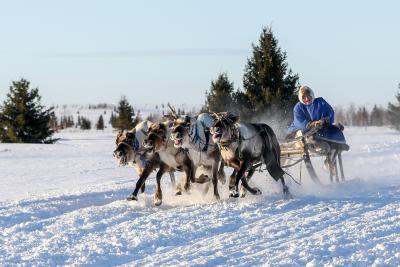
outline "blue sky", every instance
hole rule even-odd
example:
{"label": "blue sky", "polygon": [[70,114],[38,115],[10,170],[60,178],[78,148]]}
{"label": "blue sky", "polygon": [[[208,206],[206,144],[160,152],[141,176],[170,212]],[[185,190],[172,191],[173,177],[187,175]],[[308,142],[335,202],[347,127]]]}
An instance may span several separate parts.
{"label": "blue sky", "polygon": [[16,1],[0,2],[0,100],[4,99],[12,80],[17,80],[23,77],[31,81],[32,86],[39,88],[43,101],[47,104],[81,103],[116,103],[123,94],[134,104],[154,103],[158,104],[168,102],[193,105],[204,103],[205,90],[209,89],[211,81],[221,72],[226,72],[236,88],[242,88],[243,72],[247,59],[251,54],[251,44],[257,42],[263,26],[272,26],[281,48],[287,52],[289,67],[300,76],[300,81],[314,89],[317,96],[322,96],[334,105],[339,105],[354,102],[358,104],[377,103],[386,106],[387,102],[394,101],[400,79],[400,1],[323,1],[207,1],[40,1]]}

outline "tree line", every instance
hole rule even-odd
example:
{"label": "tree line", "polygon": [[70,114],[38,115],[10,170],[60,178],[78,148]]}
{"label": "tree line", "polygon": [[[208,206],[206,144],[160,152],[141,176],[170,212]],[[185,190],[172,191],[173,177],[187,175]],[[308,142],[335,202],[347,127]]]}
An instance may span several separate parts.
{"label": "tree line", "polygon": [[334,107],[335,113],[335,121],[339,122],[346,126],[390,126],[391,122],[389,119],[388,110],[380,106],[376,105],[369,111],[365,106],[357,107],[353,104],[346,108],[340,107]]}

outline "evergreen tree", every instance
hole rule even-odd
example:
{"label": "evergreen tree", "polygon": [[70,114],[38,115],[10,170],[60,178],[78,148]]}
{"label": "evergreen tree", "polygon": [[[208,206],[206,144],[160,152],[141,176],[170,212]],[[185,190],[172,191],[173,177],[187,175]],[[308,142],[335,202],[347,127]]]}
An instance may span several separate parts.
{"label": "evergreen tree", "polygon": [[354,126],[356,125],[356,108],[354,104],[355,103],[351,103],[350,107],[349,107],[347,112],[346,115],[346,121],[347,121],[349,125]]}
{"label": "evergreen tree", "polygon": [[73,127],[74,125],[74,120],[72,115],[70,115],[69,117],[68,115],[67,122],[67,127]]}
{"label": "evergreen tree", "polygon": [[[389,102],[387,112],[387,118],[389,122],[389,124],[397,130],[400,130],[400,92],[398,92],[396,96],[397,102],[398,103],[393,104]],[[399,87],[400,89],[400,85],[399,83]]]}
{"label": "evergreen tree", "polygon": [[286,52],[282,52],[274,35],[271,28],[263,28],[262,32],[260,36],[258,45],[252,45],[253,50],[252,57],[248,59],[243,80],[244,91],[246,97],[239,93],[235,96],[242,98],[236,102],[243,104],[247,104],[246,109],[250,110],[249,114],[261,116],[267,112],[275,114],[278,112],[286,119],[292,118],[288,115],[292,113],[293,107],[297,101],[295,91],[298,86],[298,75],[291,72],[286,61]]}
{"label": "evergreen tree", "polygon": [[109,122],[113,128],[116,128],[116,116],[113,111],[111,113]]}
{"label": "evergreen tree", "polygon": [[133,107],[130,105],[126,97],[122,96],[121,100],[119,102],[117,109],[118,116],[116,117],[115,124],[115,128],[122,130],[127,129],[131,129],[135,126],[137,121],[134,121],[134,117],[135,115]]}
{"label": "evergreen tree", "polygon": [[206,92],[206,97],[205,110],[209,112],[233,111],[234,105],[233,97],[234,89],[233,83],[229,81],[228,77],[226,73],[221,73],[216,80],[211,82],[210,92]]}
{"label": "evergreen tree", "polygon": [[369,114],[365,107],[361,107],[363,108],[359,108],[359,109],[356,116],[357,118],[357,126],[368,126],[369,124]]}
{"label": "evergreen tree", "polygon": [[59,127],[58,120],[53,111],[50,115],[50,119],[49,124],[50,129],[55,132],[58,131]]}
{"label": "evergreen tree", "polygon": [[81,117],[79,114],[78,117],[77,126],[80,127],[81,125],[81,121],[82,123],[81,118]]}
{"label": "evergreen tree", "polygon": [[91,121],[88,119],[82,116],[80,118],[81,123],[80,124],[80,129],[85,130],[90,130],[91,128]]}
{"label": "evergreen tree", "polygon": [[50,123],[54,115],[53,108],[46,109],[40,102],[41,98],[39,94],[38,88],[29,89],[30,81],[23,79],[19,81],[13,81],[6,99],[0,112],[0,138],[1,142],[23,143],[51,143],[56,140],[50,138],[54,132],[50,127]]}
{"label": "evergreen tree", "polygon": [[104,130],[104,120],[102,115],[101,114],[96,124],[96,129],[99,130]]}
{"label": "evergreen tree", "polygon": [[346,116],[345,118],[344,112],[342,107],[335,107],[335,122],[338,122],[345,125],[349,125],[348,124],[346,120]]}
{"label": "evergreen tree", "polygon": [[140,110],[138,110],[137,114],[133,122],[134,127],[139,123],[143,120],[142,119],[140,115]]}
{"label": "evergreen tree", "polygon": [[373,126],[383,126],[384,122],[384,110],[381,108],[377,107],[375,104],[371,112],[370,117],[370,125]]}
{"label": "evergreen tree", "polygon": [[239,90],[236,90],[232,95],[234,102],[234,108],[237,114],[239,114],[243,119],[248,120],[252,118],[255,114],[254,113],[250,107],[252,106],[251,102],[247,94]]}

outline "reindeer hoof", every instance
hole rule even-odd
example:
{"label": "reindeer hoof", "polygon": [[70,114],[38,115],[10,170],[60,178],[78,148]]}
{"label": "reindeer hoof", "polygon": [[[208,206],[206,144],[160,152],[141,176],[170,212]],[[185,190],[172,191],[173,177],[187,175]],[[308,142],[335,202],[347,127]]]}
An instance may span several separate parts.
{"label": "reindeer hoof", "polygon": [[141,193],[144,193],[145,191],[145,184],[142,185],[140,191],[141,189]]}
{"label": "reindeer hoof", "polygon": [[246,196],[247,191],[242,185],[240,188],[240,197],[243,198]]}
{"label": "reindeer hoof", "polygon": [[182,192],[180,191],[176,191],[175,195],[178,196],[178,195],[182,195]]}
{"label": "reindeer hoof", "polygon": [[162,200],[160,199],[155,199],[154,202],[155,207],[156,206],[160,206],[162,204]]}
{"label": "reindeer hoof", "polygon": [[255,195],[261,195],[262,193],[262,192],[259,188],[255,188]]}
{"label": "reindeer hoof", "polygon": [[127,201],[137,201],[138,200],[137,196],[136,196],[132,194],[127,197]]}
{"label": "reindeer hoof", "polygon": [[185,192],[189,192],[190,190],[190,184],[186,184],[184,187]]}
{"label": "reindeer hoof", "polygon": [[223,184],[227,183],[226,182],[226,178],[225,173],[219,173],[217,178],[218,178],[219,181]]}
{"label": "reindeer hoof", "polygon": [[286,200],[288,200],[293,198],[290,192],[289,193],[289,189],[287,187],[283,189],[283,193],[285,201]]}
{"label": "reindeer hoof", "polygon": [[239,196],[239,192],[235,191],[231,191],[229,197],[234,198],[238,198]]}
{"label": "reindeer hoof", "polygon": [[217,195],[215,195],[216,200],[220,200],[220,197],[218,193]]}

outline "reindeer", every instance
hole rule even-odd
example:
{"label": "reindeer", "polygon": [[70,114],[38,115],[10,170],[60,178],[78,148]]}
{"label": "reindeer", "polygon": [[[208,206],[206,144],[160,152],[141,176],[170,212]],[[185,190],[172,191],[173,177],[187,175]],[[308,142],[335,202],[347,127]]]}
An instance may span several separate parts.
{"label": "reindeer", "polygon": [[[225,176],[223,172],[223,163],[221,160],[220,152],[217,145],[210,138],[209,127],[211,127],[214,121],[211,115],[204,113],[200,114],[195,118],[187,116],[183,118],[178,118],[173,108],[169,107],[172,111],[174,121],[172,127],[171,138],[174,142],[174,146],[178,148],[183,148],[188,150],[189,156],[193,163],[193,172],[194,174],[199,166],[208,171],[207,175],[203,174],[194,181],[202,183],[210,180],[210,176],[213,185],[215,199],[220,199],[218,191],[218,179],[220,179],[222,183],[225,183]],[[220,171],[218,171],[218,165],[221,161],[221,166]],[[208,190],[208,185],[205,189]]]}
{"label": "reindeer", "polygon": [[[290,192],[284,181],[284,172],[280,165],[280,147],[275,134],[271,128],[267,125],[262,123],[247,123],[239,122],[239,117],[231,113],[224,113],[215,114],[214,112],[213,116],[215,120],[214,124],[211,128],[212,138],[215,143],[217,143],[220,148],[222,158],[227,165],[233,167],[237,173],[234,182],[234,186],[230,188],[230,197],[239,197],[239,190],[238,185],[240,180],[243,187],[251,193],[256,195],[261,193],[260,189],[248,186],[248,180],[253,173],[256,165],[265,164],[267,169],[270,174],[276,181],[280,180],[283,187],[283,194],[285,199],[291,198]],[[247,180],[245,176],[246,171],[249,172]]]}
{"label": "reindeer", "polygon": [[[161,161],[156,157],[153,158],[153,155],[147,155],[140,147],[143,141],[152,122],[147,120],[138,124],[136,127],[129,131],[119,131],[116,138],[116,148],[113,153],[113,157],[117,159],[120,166],[127,166],[125,165],[133,166],[138,173],[139,177],[143,175],[144,171],[149,172],[148,175],[153,171],[160,167]],[[174,188],[175,186],[175,176],[173,171],[170,171],[171,183]],[[141,192],[143,193],[145,190],[145,183],[141,183]],[[127,200],[132,200],[130,196]]]}
{"label": "reindeer", "polygon": [[167,127],[167,123],[153,123],[149,128],[146,136],[143,142],[143,148],[146,152],[146,155],[149,159],[143,172],[136,184],[135,190],[133,192],[128,198],[130,200],[137,200],[137,194],[144,183],[155,164],[159,164],[159,169],[156,175],[156,190],[154,200],[155,205],[161,205],[162,201],[161,179],[163,174],[166,172],[183,171],[186,175],[186,182],[184,186],[185,191],[189,190],[190,185],[189,180],[193,179],[193,165],[186,150],[179,148],[175,148],[169,140],[169,128]]}

